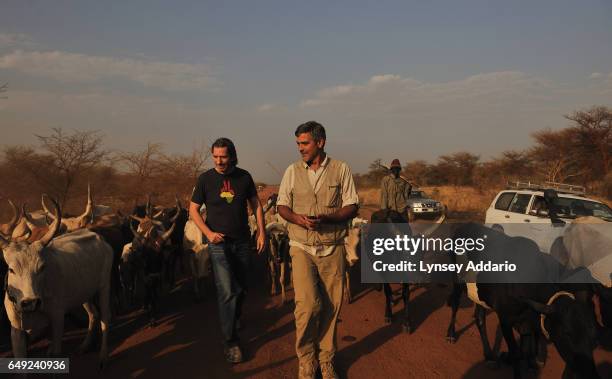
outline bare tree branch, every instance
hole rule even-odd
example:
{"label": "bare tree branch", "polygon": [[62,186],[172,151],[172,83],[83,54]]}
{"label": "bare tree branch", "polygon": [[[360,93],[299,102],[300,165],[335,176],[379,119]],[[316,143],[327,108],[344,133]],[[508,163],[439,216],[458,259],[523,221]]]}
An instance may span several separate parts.
{"label": "bare tree branch", "polygon": [[86,173],[94,167],[103,163],[109,152],[102,148],[102,143],[103,137],[98,130],[90,131],[82,131],[76,130],[69,134],[65,134],[62,128],[53,128],[51,135],[47,136],[36,135],[40,142],[43,149],[47,151],[50,157],[51,163],[58,171],[63,183],[61,191],[57,194],[60,198],[60,202],[62,206],[65,204],[71,189],[78,177]]}

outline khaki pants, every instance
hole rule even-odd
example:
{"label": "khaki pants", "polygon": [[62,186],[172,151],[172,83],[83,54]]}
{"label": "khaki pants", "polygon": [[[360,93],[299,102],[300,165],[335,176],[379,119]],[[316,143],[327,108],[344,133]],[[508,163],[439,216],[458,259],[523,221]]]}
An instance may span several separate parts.
{"label": "khaki pants", "polygon": [[345,265],[345,245],[337,245],[332,254],[324,257],[314,256],[296,247],[290,247],[290,253],[292,260],[293,280],[295,296],[296,344],[297,355],[300,362],[306,362],[318,359],[320,363],[332,361],[336,350],[336,340],[337,320],[342,303]]}

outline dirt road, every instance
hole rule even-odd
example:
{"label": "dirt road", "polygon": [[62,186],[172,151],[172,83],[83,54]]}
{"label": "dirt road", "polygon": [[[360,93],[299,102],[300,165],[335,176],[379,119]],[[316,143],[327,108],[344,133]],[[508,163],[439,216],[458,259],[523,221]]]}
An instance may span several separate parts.
{"label": "dirt road", "polygon": [[[102,374],[96,370],[97,353],[93,352],[80,356],[71,355],[71,377],[76,378],[272,378],[297,378],[297,363],[293,346],[295,336],[291,303],[279,306],[279,297],[271,298],[263,284],[263,260],[257,259],[254,263],[256,277],[251,278],[252,285],[245,306],[242,338],[248,360],[242,364],[232,366],[226,363],[223,358],[213,287],[209,282],[207,297],[203,303],[194,303],[187,285],[164,297],[159,325],[153,328],[146,327],[143,315],[138,311],[119,317],[113,326],[110,339],[111,353],[109,365]],[[444,303],[450,289],[434,285],[413,290],[411,296],[411,313],[416,329],[412,335],[403,333],[398,321],[386,326],[383,322],[383,294],[370,287],[361,287],[354,282],[355,303],[342,307],[338,336],[337,366],[342,378],[487,378],[494,376],[499,379],[511,378],[512,373],[509,367],[492,369],[484,365],[477,330],[472,321],[472,305],[466,300],[458,315],[459,341],[453,345],[447,343],[444,338],[449,318],[449,309]],[[530,372],[529,378],[561,378],[562,362],[553,346],[549,345],[549,361],[539,375]],[[598,348],[595,357],[602,378],[612,378],[612,352]],[[63,350],[69,354],[74,351],[84,334],[83,330],[74,330],[67,333]],[[44,356],[48,341],[42,341],[34,345],[31,352],[33,356]],[[489,334],[492,341],[496,330],[496,316],[491,314],[487,317]],[[2,356],[10,356],[8,342],[5,338],[2,342]],[[396,304],[394,311],[399,312],[402,304]]]}

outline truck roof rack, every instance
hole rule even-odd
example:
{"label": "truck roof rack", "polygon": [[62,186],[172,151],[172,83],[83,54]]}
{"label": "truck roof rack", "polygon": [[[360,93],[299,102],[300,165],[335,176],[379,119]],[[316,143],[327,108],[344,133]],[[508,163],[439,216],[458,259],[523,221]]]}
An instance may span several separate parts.
{"label": "truck roof rack", "polygon": [[520,189],[537,190],[542,191],[546,189],[553,189],[560,193],[577,195],[580,196],[586,196],[586,190],[584,186],[546,181],[547,182],[542,183],[538,183],[529,181],[510,181],[506,183],[508,189]]}

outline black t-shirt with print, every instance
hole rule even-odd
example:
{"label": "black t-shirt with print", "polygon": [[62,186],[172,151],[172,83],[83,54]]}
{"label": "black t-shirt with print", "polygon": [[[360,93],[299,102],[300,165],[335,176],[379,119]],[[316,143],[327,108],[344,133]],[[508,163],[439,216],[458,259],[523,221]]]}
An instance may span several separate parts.
{"label": "black t-shirt with print", "polygon": [[227,237],[235,239],[245,239],[249,237],[247,201],[257,194],[254,182],[250,174],[246,170],[236,167],[233,171],[226,175],[218,173],[214,168],[202,173],[199,177],[193,192],[191,201],[197,204],[206,204],[206,223],[212,231],[222,233]]}

